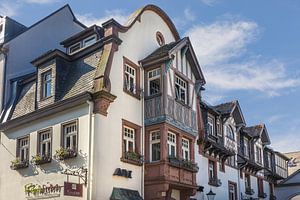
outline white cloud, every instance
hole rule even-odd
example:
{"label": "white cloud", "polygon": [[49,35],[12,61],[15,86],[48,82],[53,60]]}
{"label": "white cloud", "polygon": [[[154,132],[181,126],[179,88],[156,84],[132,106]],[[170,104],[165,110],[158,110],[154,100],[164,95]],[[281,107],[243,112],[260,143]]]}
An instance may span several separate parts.
{"label": "white cloud", "polygon": [[217,1],[218,0],[201,0],[201,2],[209,6],[210,6],[214,5]]}
{"label": "white cloud", "polygon": [[0,3],[0,15],[6,16],[10,16],[11,17],[17,15],[17,11],[19,6],[19,4],[10,2],[11,1],[5,1]]}
{"label": "white cloud", "polygon": [[59,2],[61,0],[25,0],[26,3],[43,4],[47,4]]}
{"label": "white cloud", "polygon": [[92,14],[91,13],[80,15],[81,14],[76,14],[77,18],[84,24],[88,26],[90,26],[94,24],[100,25],[104,22],[112,18],[113,18],[118,22],[121,24],[123,24],[127,21],[128,17],[128,13],[127,15],[123,10],[117,9],[113,10],[109,10],[111,11],[106,10],[105,13],[105,15],[101,17],[96,17]]}
{"label": "white cloud", "polygon": [[269,96],[275,96],[280,95],[281,90],[293,88],[300,85],[300,80],[295,79],[290,77],[287,72],[286,67],[284,63],[275,59],[265,60],[260,56],[253,56],[245,59],[245,54],[247,58],[247,45],[255,41],[259,33],[259,28],[257,24],[251,21],[235,20],[231,19],[226,21],[218,21],[212,24],[194,26],[184,34],[190,37],[204,72],[207,81],[207,85],[213,90],[218,89],[223,92],[237,90],[255,90],[266,94]]}
{"label": "white cloud", "polygon": [[184,15],[186,20],[190,21],[194,21],[196,19],[196,15],[195,14],[191,9],[187,8],[184,10]]}

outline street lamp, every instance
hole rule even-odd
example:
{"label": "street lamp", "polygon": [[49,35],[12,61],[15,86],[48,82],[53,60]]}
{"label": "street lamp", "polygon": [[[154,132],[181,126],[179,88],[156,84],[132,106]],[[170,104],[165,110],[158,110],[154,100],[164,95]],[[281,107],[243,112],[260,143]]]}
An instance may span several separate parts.
{"label": "street lamp", "polygon": [[210,192],[205,195],[207,195],[207,199],[210,200],[214,200],[216,195],[216,193],[214,193],[210,188]]}

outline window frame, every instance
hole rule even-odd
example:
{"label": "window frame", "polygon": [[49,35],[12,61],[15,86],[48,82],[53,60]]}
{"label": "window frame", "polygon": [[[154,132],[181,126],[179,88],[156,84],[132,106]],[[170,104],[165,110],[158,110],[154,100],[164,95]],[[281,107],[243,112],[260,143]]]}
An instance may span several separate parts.
{"label": "window frame", "polygon": [[[90,46],[96,43],[97,41],[97,35],[95,34],[92,35],[82,40],[82,49]],[[88,40],[92,40],[90,39],[94,38],[94,42],[88,45],[85,45],[85,42]]]}
{"label": "window frame", "polygon": [[[216,167],[217,167],[216,165],[216,161],[209,159],[208,162],[208,180],[210,184],[212,180],[217,179],[218,179],[217,171]],[[211,178],[211,168],[212,170],[212,175],[213,175]],[[212,169],[211,167],[212,165]]]}
{"label": "window frame", "polygon": [[136,124],[124,119],[122,119],[121,132],[121,161],[132,164],[136,165],[140,165],[140,163],[136,163],[128,160],[127,158],[126,160],[126,153],[124,145],[124,139],[125,131],[124,133],[125,128],[123,127],[128,127],[135,130],[134,141],[135,141],[134,146],[134,153],[135,153],[141,156],[142,155],[141,148],[141,129],[142,127]]}
{"label": "window frame", "polygon": [[[208,135],[212,135],[215,136],[215,128],[214,123],[215,125],[215,121],[214,117],[213,117],[209,115],[208,116],[207,125],[207,129]],[[211,130],[211,134],[210,131],[210,129]],[[210,121],[211,119],[211,123]],[[211,129],[210,128],[211,126]]]}
{"label": "window frame", "polygon": [[[189,161],[191,160],[190,145],[190,140],[184,137],[181,138],[182,146],[181,144],[182,148],[182,158],[185,160]],[[186,159],[186,154],[185,154],[187,151],[187,157]]]}
{"label": "window frame", "polygon": [[[123,127],[123,144],[125,145],[124,147],[124,151],[126,152],[135,152],[135,145],[136,147],[135,143],[136,143],[135,139],[136,135],[136,131],[135,129],[125,125]],[[132,144],[132,151],[129,149],[129,145],[130,141]],[[131,132],[129,132],[125,131],[127,130]],[[129,134],[131,135],[133,136],[129,136]]]}
{"label": "window frame", "polygon": [[[66,140],[64,128],[67,126],[69,126],[73,124],[77,125],[76,126],[76,144],[75,151],[78,152],[79,142],[79,120],[77,119],[74,120],[72,120],[61,124],[61,147],[65,148],[66,149],[67,149],[65,143],[66,145],[66,143],[65,139]],[[71,142],[70,143],[71,145]]]}
{"label": "window frame", "polygon": [[[148,71],[147,72],[147,93],[149,97],[161,94],[162,89],[161,85],[162,86],[161,69],[161,67],[157,67],[152,69]],[[159,91],[157,93],[151,94],[151,86],[150,82],[155,80],[159,80]],[[156,72],[156,75],[155,76],[149,77],[149,75],[152,71],[152,74],[155,70]],[[157,74],[157,72],[158,72],[160,73]]]}
{"label": "window frame", "polygon": [[252,189],[251,184],[251,175],[247,173],[245,173],[245,181],[244,179],[245,187],[245,191],[247,188]]}
{"label": "window frame", "polygon": [[[82,49],[81,41],[77,42],[68,47],[68,54],[71,55],[76,53]],[[71,51],[72,48],[76,46],[79,45],[79,49],[75,50],[76,51]]]}
{"label": "window frame", "polygon": [[[50,69],[42,73],[41,74],[41,97],[40,99],[42,100],[47,99],[53,96],[53,84],[52,69]],[[51,94],[47,95],[46,94],[45,91],[46,93],[48,86],[47,88],[47,84],[50,84],[50,93]],[[50,80],[45,80],[47,75],[50,75]]]}
{"label": "window frame", "polygon": [[[141,85],[140,84],[140,67],[130,60],[124,56],[123,59],[123,91],[128,94],[140,100]],[[125,76],[127,66],[135,70],[134,87],[133,91],[130,91],[128,88]]]}
{"label": "window frame", "polygon": [[[170,131],[168,131],[167,134],[167,143],[168,157],[171,158],[176,158],[177,156],[177,135],[174,133]],[[174,147],[174,155],[170,155],[172,154],[172,148],[170,147]],[[175,140],[173,141],[170,140]],[[169,136],[170,134],[170,138]]]}
{"label": "window frame", "polygon": [[249,158],[250,154],[249,156],[249,139],[245,137],[243,138],[244,142],[244,156],[247,158]]}
{"label": "window frame", "polygon": [[[237,200],[237,183],[230,181],[228,181],[228,196],[229,194],[228,199],[230,200]],[[233,186],[234,190],[234,194],[233,199],[231,199],[230,190],[231,189],[230,186]]]}
{"label": "window frame", "polygon": [[[30,135],[27,135],[17,138],[17,145],[16,152],[16,156],[21,162],[25,162],[29,161],[30,157],[29,158],[30,154]],[[27,146],[28,152],[26,152],[26,156],[27,158],[25,160],[21,159],[21,145],[20,145],[22,140],[24,140],[27,139]]]}
{"label": "window frame", "polygon": [[[233,141],[235,141],[235,134],[233,129],[231,125],[227,124],[226,127],[226,137],[232,140]],[[230,130],[230,133],[227,131]]]}
{"label": "window frame", "polygon": [[262,161],[262,148],[260,148],[257,144],[255,148],[256,149],[255,152],[256,150],[255,154],[256,160],[259,164],[263,164]]}
{"label": "window frame", "polygon": [[[161,133],[159,129],[151,131],[150,132],[150,139],[149,137],[150,141],[150,162],[159,162],[161,159]],[[153,145],[156,145],[154,144],[159,144],[159,159],[157,160],[153,160]],[[159,137],[157,140],[157,136],[153,141],[153,134],[157,134],[158,132]]]}
{"label": "window frame", "polygon": [[159,46],[161,46],[165,45],[165,40],[163,34],[159,31],[157,31],[156,34],[156,40]]}
{"label": "window frame", "polygon": [[[181,76],[176,73],[174,73],[174,79],[175,99],[176,101],[181,103],[185,105],[188,105],[189,101],[189,89],[188,91],[189,86],[189,82]],[[185,93],[185,97],[184,101],[181,100],[181,94],[180,89],[184,89]],[[185,86],[185,88],[178,83],[177,84],[177,79],[184,83],[185,83],[186,88]],[[178,91],[179,93],[177,97],[177,89],[176,85],[180,86],[179,87],[179,91]],[[178,98],[179,96],[180,98]]]}
{"label": "window frame", "polygon": [[[38,131],[38,138],[37,151],[37,155],[44,156],[50,156],[51,158],[52,154],[52,150],[53,140],[52,128],[48,128],[43,130]],[[47,139],[50,144],[50,149],[48,155],[42,153],[42,142],[41,138],[42,134],[44,134],[45,133],[49,133],[49,139]],[[44,142],[47,143],[47,142],[48,141]]]}

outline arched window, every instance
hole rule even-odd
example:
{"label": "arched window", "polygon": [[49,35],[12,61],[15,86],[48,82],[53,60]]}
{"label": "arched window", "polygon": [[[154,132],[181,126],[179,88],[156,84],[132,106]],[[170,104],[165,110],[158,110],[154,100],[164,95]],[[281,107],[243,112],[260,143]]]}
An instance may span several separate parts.
{"label": "arched window", "polygon": [[226,128],[226,133],[227,137],[233,140],[235,140],[235,136],[232,128],[230,125],[227,125]]}
{"label": "arched window", "polygon": [[165,44],[165,40],[164,37],[161,32],[157,31],[156,34],[156,39],[159,45],[159,46],[163,46]]}

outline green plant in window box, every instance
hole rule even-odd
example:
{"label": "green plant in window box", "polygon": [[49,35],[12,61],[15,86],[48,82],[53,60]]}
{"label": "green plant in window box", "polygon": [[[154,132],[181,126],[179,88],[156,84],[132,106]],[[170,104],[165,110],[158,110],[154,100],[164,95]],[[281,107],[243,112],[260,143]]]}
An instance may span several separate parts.
{"label": "green plant in window box", "polygon": [[16,158],[15,160],[11,161],[11,166],[9,167],[13,170],[24,168],[28,167],[28,161],[21,161],[20,158]]}
{"label": "green plant in window box", "polygon": [[56,150],[54,157],[58,159],[58,160],[62,160],[75,157],[77,156],[77,152],[74,150],[69,148],[65,148],[61,147],[60,149]]}
{"label": "green plant in window box", "polygon": [[129,151],[125,153],[125,158],[129,160],[132,160],[138,162],[142,162],[141,156],[137,153],[135,152]]}
{"label": "green plant in window box", "polygon": [[183,160],[182,163],[182,167],[193,171],[196,172],[198,172],[199,168],[196,162],[195,164],[193,161],[189,160]]}
{"label": "green plant in window box", "polygon": [[34,156],[32,156],[32,158],[31,162],[36,165],[40,165],[46,163],[51,162],[51,160],[52,160],[50,155],[44,155],[42,156],[38,154]]}

